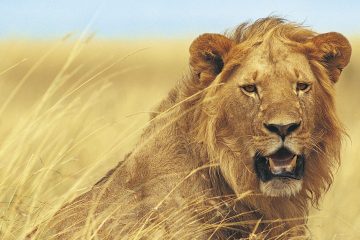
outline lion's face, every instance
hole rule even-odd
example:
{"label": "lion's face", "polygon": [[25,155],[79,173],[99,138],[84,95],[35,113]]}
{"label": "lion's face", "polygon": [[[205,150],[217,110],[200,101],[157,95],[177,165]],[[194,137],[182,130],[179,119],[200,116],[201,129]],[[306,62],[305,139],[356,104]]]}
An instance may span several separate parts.
{"label": "lion's face", "polygon": [[272,55],[270,60],[268,43],[264,42],[249,53],[242,61],[240,66],[230,76],[223,88],[219,89],[219,109],[226,109],[222,117],[226,124],[225,128],[232,129],[232,134],[227,136],[236,142],[236,146],[241,146],[241,160],[246,167],[254,173],[253,177],[259,179],[259,186],[261,191],[269,196],[290,195],[299,192],[302,186],[303,177],[308,154],[307,149],[312,148],[312,141],[315,137],[314,127],[315,123],[315,93],[317,89],[317,82],[306,57],[302,54],[294,52],[291,48],[279,42],[272,42]]}
{"label": "lion's face", "polygon": [[[217,157],[220,164],[221,171],[230,186],[238,193],[248,190],[259,191],[268,196],[283,196],[287,197],[298,194],[303,188],[303,184],[309,186],[316,177],[315,166],[321,164],[315,154],[322,151],[322,138],[327,134],[329,125],[323,118],[332,113],[323,111],[323,96],[329,95],[324,85],[333,83],[330,76],[326,79],[319,79],[310,63],[311,59],[308,55],[279,40],[273,39],[264,40],[245,50],[242,44],[235,45],[231,42],[225,45],[221,36],[221,43],[225,48],[229,48],[227,56],[221,64],[221,69],[213,81],[212,85],[220,85],[210,94],[206,104],[212,118],[208,118],[209,129],[212,129],[216,147],[212,149],[218,149]],[[214,63],[220,60],[214,55],[210,60]],[[209,73],[205,73],[204,78],[209,78]],[[326,167],[318,172],[330,170]],[[340,69],[339,64],[335,66]]]}

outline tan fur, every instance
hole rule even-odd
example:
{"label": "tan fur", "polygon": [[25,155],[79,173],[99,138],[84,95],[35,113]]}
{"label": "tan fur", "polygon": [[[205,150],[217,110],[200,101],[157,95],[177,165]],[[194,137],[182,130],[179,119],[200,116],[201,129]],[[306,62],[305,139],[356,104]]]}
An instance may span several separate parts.
{"label": "tan fur", "polygon": [[[86,237],[97,236],[101,239],[139,238],[144,239],[160,238],[165,239],[218,239],[258,237],[267,238],[279,235],[279,239],[287,239],[291,236],[306,236],[306,219],[310,205],[317,205],[323,193],[327,191],[333,180],[333,171],[338,165],[342,131],[334,107],[334,84],[350,58],[351,48],[346,38],[337,33],[317,34],[302,27],[271,17],[259,20],[252,24],[243,24],[227,36],[216,34],[205,34],[196,39],[190,47],[190,74],[174,88],[156,110],[159,114],[152,115],[150,123],[134,151],[112,171],[89,191],[62,208],[50,222],[39,227],[33,236],[51,238]],[[305,174],[301,183],[294,180],[273,180],[265,184],[260,182],[254,171],[254,153],[268,154],[280,147],[279,137],[265,130],[263,123],[272,121],[283,123],[301,121],[301,127],[286,139],[285,144],[295,152],[306,154]],[[296,92],[296,85],[298,81],[312,83],[311,89],[307,92]],[[255,83],[258,87],[258,94],[245,93],[239,86]]]}

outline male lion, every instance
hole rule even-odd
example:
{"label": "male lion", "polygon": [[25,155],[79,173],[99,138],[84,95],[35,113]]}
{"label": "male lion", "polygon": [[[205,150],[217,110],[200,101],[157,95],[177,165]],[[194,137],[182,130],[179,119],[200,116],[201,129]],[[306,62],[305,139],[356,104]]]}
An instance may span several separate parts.
{"label": "male lion", "polygon": [[309,237],[306,227],[307,215],[311,205],[317,205],[322,194],[327,191],[333,179],[333,171],[338,165],[342,131],[334,106],[334,85],[338,80],[342,70],[349,62],[352,48],[345,36],[334,32],[320,34],[272,16],[249,24],[241,24],[231,35],[204,34],[195,39],[190,48],[190,74],[173,89],[157,108],[137,147],[117,167],[112,170],[89,191],[81,195],[58,211],[51,221],[41,226],[33,233],[33,237],[113,239],[127,238],[136,239],[207,239],[272,238]]}

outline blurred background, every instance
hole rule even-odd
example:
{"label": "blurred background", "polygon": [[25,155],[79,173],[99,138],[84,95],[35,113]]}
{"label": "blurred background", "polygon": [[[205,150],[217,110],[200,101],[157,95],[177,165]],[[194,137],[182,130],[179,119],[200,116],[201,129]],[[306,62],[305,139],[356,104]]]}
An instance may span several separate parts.
{"label": "blurred background", "polygon": [[243,1],[126,1],[64,0],[60,1],[48,0],[0,1],[0,239],[20,239],[38,223],[47,219],[65,202],[87,189],[120,160],[124,154],[131,150],[148,120],[148,113],[167,93],[172,86],[187,72],[188,48],[193,38],[205,32],[223,32],[245,21],[276,15],[309,27],[318,32],[338,31],[347,36],[354,48],[350,65],[345,69],[337,86],[337,110],[348,134],[344,141],[342,165],[335,175],[335,182],[318,210],[312,209],[309,222],[314,239],[360,239],[360,158],[360,85],[358,78],[360,71],[360,1],[288,1],[284,0],[247,2]]}
{"label": "blurred background", "polygon": [[243,1],[229,0],[224,2],[209,0],[190,1],[190,0],[177,1],[155,0],[151,1],[83,0],[72,1],[68,0],[57,1],[53,0],[16,0],[12,1],[1,1],[0,16],[0,37],[34,37],[39,38],[60,37],[70,32],[81,32],[87,26],[89,31],[96,32],[97,36],[107,38],[176,38],[193,37],[202,32],[222,32],[226,29],[233,27],[244,21],[265,17],[271,14],[280,16],[293,21],[302,23],[321,32],[340,30],[346,34],[357,34],[360,30],[359,1],[351,0],[339,2],[322,0],[318,1],[305,0],[301,1],[274,0],[272,1],[262,0],[251,3]]}

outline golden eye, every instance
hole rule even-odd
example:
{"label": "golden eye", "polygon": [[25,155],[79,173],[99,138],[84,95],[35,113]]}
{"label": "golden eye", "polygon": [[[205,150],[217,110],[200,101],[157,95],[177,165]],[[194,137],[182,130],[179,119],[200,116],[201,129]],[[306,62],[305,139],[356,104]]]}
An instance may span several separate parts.
{"label": "golden eye", "polygon": [[253,93],[257,92],[257,89],[255,85],[253,84],[248,84],[250,85],[245,85],[240,87],[246,92],[249,93]]}
{"label": "golden eye", "polygon": [[311,85],[308,83],[302,82],[298,82],[296,86],[296,90],[298,91],[302,91],[305,92],[309,90]]}

